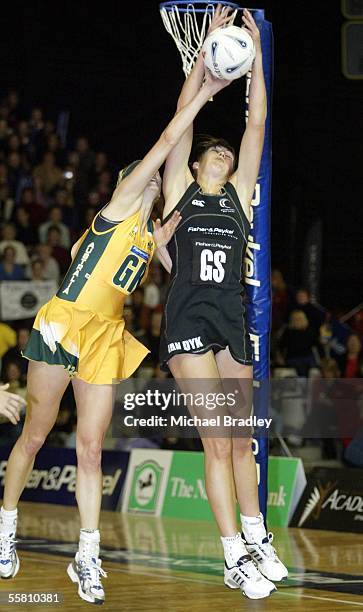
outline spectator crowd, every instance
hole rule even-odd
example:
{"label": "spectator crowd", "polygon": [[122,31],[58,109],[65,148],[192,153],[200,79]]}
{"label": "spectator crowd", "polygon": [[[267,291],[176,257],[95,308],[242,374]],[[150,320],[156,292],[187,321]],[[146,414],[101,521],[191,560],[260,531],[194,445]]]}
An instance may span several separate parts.
{"label": "spectator crowd", "polygon": [[297,376],[306,377],[312,375],[322,374],[328,368],[335,372],[336,377],[353,378],[363,377],[363,362],[362,343],[360,333],[353,328],[347,331],[343,342],[337,343],[335,337],[330,313],[311,301],[309,293],[304,287],[295,290],[287,285],[281,272],[275,268],[271,275],[272,297],[271,352],[271,361],[272,371],[284,367],[294,370]]}

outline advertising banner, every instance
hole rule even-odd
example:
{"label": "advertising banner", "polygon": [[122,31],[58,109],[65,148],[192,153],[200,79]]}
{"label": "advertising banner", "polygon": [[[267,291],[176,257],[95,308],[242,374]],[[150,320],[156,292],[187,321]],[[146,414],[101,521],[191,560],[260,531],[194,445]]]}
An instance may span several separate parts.
{"label": "advertising banner", "polygon": [[[209,504],[205,488],[204,463],[204,453],[145,449],[132,449],[129,466],[122,498],[122,512],[192,520],[215,521]],[[287,526],[306,484],[306,480],[301,459],[290,458],[270,457],[269,465],[268,527]],[[236,504],[236,517],[239,524],[239,508]]]}
{"label": "advertising banner", "polygon": [[137,449],[132,449],[130,457],[126,480],[122,498],[122,512],[126,512],[146,514],[156,516],[160,516],[162,511],[166,487],[168,482],[170,467],[172,460],[173,451],[163,450]]}
{"label": "advertising banner", "polygon": [[[43,447],[37,455],[34,467],[21,497],[21,501],[28,501],[75,506],[76,502],[75,496],[76,476],[76,453],[74,449]],[[103,485],[102,510],[115,510],[120,496],[127,469],[129,454],[121,451],[103,451],[102,457]],[[0,497],[2,498],[8,456],[11,448],[0,446]]]}
{"label": "advertising banner", "polygon": [[163,516],[196,520],[214,520],[205,489],[204,466],[204,453],[196,452],[174,452],[170,469],[162,513]]}
{"label": "advertising banner", "polygon": [[317,529],[363,533],[363,469],[349,469],[315,468],[308,476],[307,485],[291,521],[289,526]]}

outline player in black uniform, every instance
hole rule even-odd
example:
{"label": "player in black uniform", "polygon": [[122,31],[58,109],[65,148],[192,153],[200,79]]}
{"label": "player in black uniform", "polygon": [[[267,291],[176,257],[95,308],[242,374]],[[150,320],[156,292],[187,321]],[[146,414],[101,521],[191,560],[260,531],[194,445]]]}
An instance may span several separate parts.
{"label": "player in black uniform", "polygon": [[[184,392],[189,390],[185,385],[187,379],[252,379],[252,355],[243,300],[244,290],[241,284],[241,269],[249,231],[250,206],[258,174],[264,139],[264,130],[267,106],[259,31],[250,13],[245,9],[243,16],[244,25],[254,40],[256,51],[249,94],[249,119],[242,139],[236,171],[234,150],[225,140],[208,137],[201,145],[193,166],[194,178],[188,166],[193,134],[192,125],[168,156],[163,181],[165,199],[164,222],[177,207],[182,219],[171,242],[160,253],[162,261],[171,274],[161,333],[160,359],[162,367],[168,366]],[[233,588],[240,588],[249,598],[267,597],[275,588],[270,580],[279,581],[288,574],[271,544],[272,535],[267,534],[259,507],[256,468],[250,437],[211,437],[202,435],[205,457],[206,491],[220,531],[225,555],[225,584]],[[204,73],[203,59],[200,54],[193,70],[184,85],[178,103],[178,109],[182,108],[201,86]],[[228,14],[218,7],[210,29],[222,26],[228,22]],[[235,505],[236,497],[240,505],[243,539],[237,528]]]}

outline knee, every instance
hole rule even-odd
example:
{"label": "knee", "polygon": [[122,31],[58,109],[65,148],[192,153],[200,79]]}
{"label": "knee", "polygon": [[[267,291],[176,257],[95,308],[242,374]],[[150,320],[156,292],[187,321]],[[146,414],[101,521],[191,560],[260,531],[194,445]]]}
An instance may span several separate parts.
{"label": "knee", "polygon": [[244,438],[233,438],[233,453],[234,457],[242,458],[247,456],[253,454],[252,451],[253,439],[248,437]]}
{"label": "knee", "polygon": [[102,449],[102,441],[83,439],[85,438],[78,438],[76,448],[77,456],[77,460],[78,466],[87,471],[92,471],[97,470],[101,467]]}
{"label": "knee", "polygon": [[220,439],[212,439],[204,440],[203,442],[206,459],[213,459],[224,462],[231,460],[232,448],[232,443],[230,439],[218,438]]}
{"label": "knee", "polygon": [[20,442],[24,453],[29,457],[34,457],[43,445],[47,436],[40,433],[23,432],[20,438]]}

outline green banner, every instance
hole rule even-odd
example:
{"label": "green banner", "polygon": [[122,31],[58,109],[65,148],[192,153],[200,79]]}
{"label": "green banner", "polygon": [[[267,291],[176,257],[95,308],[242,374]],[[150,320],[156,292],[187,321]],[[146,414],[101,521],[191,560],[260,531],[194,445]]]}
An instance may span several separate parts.
{"label": "green banner", "polygon": [[196,452],[192,452],[174,451],[172,459],[162,513],[163,516],[187,519],[202,520],[213,520],[213,515],[211,511],[205,490],[204,471],[204,453]]}
{"label": "green banner", "polygon": [[[214,519],[205,490],[204,465],[204,452],[169,451],[141,449],[132,449],[122,501],[122,511],[126,512],[184,519],[207,521],[213,521]],[[267,522],[269,527],[280,526],[287,526],[305,487],[306,481],[301,459],[274,457],[270,457],[268,471],[268,499]],[[237,525],[239,523],[239,510],[237,505],[236,510]]]}

